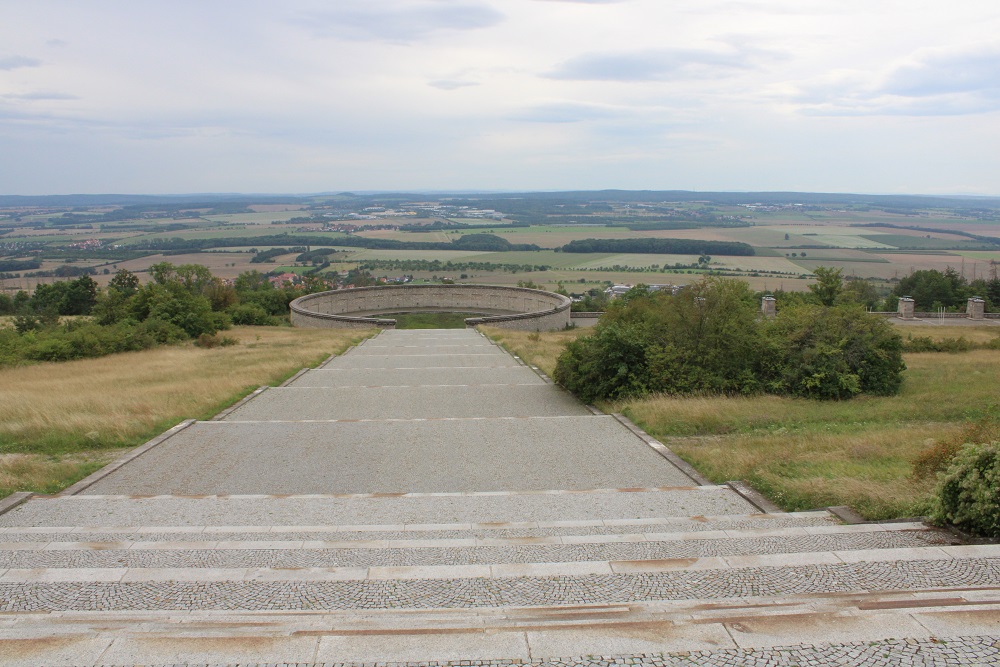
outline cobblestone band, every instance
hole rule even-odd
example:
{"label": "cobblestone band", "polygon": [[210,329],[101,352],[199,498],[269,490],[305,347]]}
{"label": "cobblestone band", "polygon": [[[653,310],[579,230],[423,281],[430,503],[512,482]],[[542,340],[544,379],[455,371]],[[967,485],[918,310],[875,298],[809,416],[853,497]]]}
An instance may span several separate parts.
{"label": "cobblestone band", "polygon": [[874,642],[793,646],[762,649],[733,649],[676,653],[599,656],[584,656],[529,660],[457,660],[453,661],[353,663],[340,662],[263,664],[257,663],[147,665],[147,667],[488,667],[508,667],[512,665],[531,667],[788,667],[822,666],[907,667],[982,667],[1000,664],[1000,635],[921,639],[892,639]]}
{"label": "cobblestone band", "polygon": [[736,598],[858,591],[899,591],[941,588],[1000,586],[1000,559],[959,559],[955,560],[864,562],[853,564],[682,571],[651,574],[413,580],[375,580],[288,582],[259,581],[96,583],[0,583],[0,612],[58,611],[195,610],[320,610],[518,607],[673,600]]}
{"label": "cobblestone band", "polygon": [[467,548],[443,547],[400,548],[208,549],[146,550],[122,547],[108,550],[60,549],[0,551],[0,568],[247,568],[354,567],[578,562],[587,561],[620,561],[815,552],[839,550],[905,548],[949,544],[948,536],[937,532],[908,531],[901,532],[842,534],[796,537],[778,537],[568,545],[519,545],[471,547]]}

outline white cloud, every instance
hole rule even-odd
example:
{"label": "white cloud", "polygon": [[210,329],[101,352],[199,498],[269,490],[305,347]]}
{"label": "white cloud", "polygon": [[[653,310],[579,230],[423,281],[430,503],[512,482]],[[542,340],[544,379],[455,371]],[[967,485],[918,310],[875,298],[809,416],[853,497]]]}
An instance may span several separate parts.
{"label": "white cloud", "polygon": [[881,72],[861,71],[842,72],[832,77],[800,86],[795,97],[804,113],[815,115],[898,115],[931,116],[968,115],[1000,110],[1000,50],[991,44],[955,49],[922,49]]}
{"label": "white cloud", "polygon": [[491,27],[502,21],[505,16],[489,5],[479,2],[397,2],[338,2],[333,8],[304,14],[298,21],[319,36],[355,40],[409,41],[422,39],[435,33],[481,29]]}
{"label": "white cloud", "polygon": [[727,76],[738,70],[751,68],[745,53],[699,49],[658,49],[651,50],[596,53],[590,53],[574,57],[558,66],[546,75],[551,78],[573,80],[637,82],[712,76]]}
{"label": "white cloud", "polygon": [[6,71],[23,68],[39,67],[42,63],[40,59],[16,55],[0,57],[0,70]]}

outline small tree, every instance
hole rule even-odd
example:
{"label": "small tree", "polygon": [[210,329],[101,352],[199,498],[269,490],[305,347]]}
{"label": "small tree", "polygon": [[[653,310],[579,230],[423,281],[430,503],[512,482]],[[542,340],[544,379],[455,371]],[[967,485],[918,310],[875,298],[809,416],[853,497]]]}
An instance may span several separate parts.
{"label": "small tree", "polygon": [[842,269],[826,267],[818,267],[813,271],[817,282],[808,286],[810,291],[814,294],[820,304],[826,306],[833,306],[843,289],[842,273]]}

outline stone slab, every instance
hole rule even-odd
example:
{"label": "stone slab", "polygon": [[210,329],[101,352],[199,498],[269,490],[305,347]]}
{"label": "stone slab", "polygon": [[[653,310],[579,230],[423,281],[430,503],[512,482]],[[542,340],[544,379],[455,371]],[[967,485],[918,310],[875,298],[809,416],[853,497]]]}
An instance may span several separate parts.
{"label": "stone slab", "polygon": [[522,366],[407,369],[366,369],[328,368],[309,371],[301,375],[288,385],[294,387],[389,387],[398,386],[419,387],[437,385],[450,385],[463,386],[472,385],[545,384],[544,380],[529,368]]}
{"label": "stone slab", "polygon": [[326,422],[308,423],[198,422],[146,454],[135,465],[125,466],[88,488],[85,494],[251,494],[264,489],[276,494],[485,491],[683,486],[693,482],[609,416],[527,419],[475,419],[402,422]]}
{"label": "stone slab", "polygon": [[582,415],[591,414],[584,405],[567,392],[548,385],[532,386],[487,385],[464,387],[423,387],[416,391],[411,388],[399,387],[303,388],[297,387],[275,388],[261,394],[228,415],[223,421],[283,421],[368,419],[372,420],[489,417],[520,417]]}
{"label": "stone slab", "polygon": [[751,514],[754,510],[746,501],[727,488],[702,488],[690,490],[628,492],[610,491],[557,494],[437,495],[407,497],[280,497],[222,498],[170,497],[137,498],[84,495],[56,498],[34,498],[0,517],[0,526],[104,526],[171,527],[225,525],[338,525],[436,523],[477,523],[620,519],[627,516],[634,519],[653,518]]}
{"label": "stone slab", "polygon": [[513,356],[491,353],[479,354],[412,354],[388,356],[384,355],[371,355],[349,354],[338,357],[322,367],[327,368],[432,368],[522,366]]}

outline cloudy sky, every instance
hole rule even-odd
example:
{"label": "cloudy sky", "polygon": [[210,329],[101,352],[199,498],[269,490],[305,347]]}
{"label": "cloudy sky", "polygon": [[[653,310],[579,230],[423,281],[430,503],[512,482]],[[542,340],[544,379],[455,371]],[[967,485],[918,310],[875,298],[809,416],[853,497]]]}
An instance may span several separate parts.
{"label": "cloudy sky", "polygon": [[446,189],[538,190],[618,188],[633,189],[762,190],[1000,194],[1000,4],[995,0],[385,0],[0,0],[0,194],[254,192]]}

